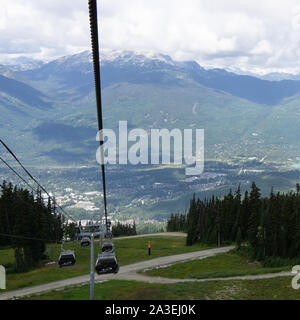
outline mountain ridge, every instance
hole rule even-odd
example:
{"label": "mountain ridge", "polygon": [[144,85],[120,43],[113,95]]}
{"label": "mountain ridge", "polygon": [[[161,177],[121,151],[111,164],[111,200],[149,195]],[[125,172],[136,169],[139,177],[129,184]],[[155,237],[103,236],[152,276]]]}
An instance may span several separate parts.
{"label": "mountain ridge", "polygon": [[[101,72],[103,95],[103,109],[104,123],[107,128],[117,129],[117,120],[128,120],[128,127],[139,127],[148,130],[152,128],[202,128],[206,130],[207,153],[213,157],[229,158],[238,153],[250,155],[256,152],[262,157],[267,154],[276,158],[285,156],[282,149],[286,143],[298,145],[298,124],[300,112],[297,107],[300,100],[300,82],[296,81],[271,82],[248,76],[243,76],[221,69],[204,69],[196,61],[176,62],[166,55],[150,54],[148,56],[128,51],[121,54],[117,52],[102,56]],[[3,78],[12,85],[8,96],[5,92],[5,86],[0,84],[0,107],[3,126],[0,130],[0,134],[6,137],[29,157],[39,159],[45,163],[49,160],[49,155],[53,149],[57,156],[61,151],[60,162],[64,161],[64,155],[70,162],[73,156],[83,162],[93,156],[96,147],[95,140],[97,129],[93,72],[90,51],[85,51],[75,55],[66,56],[44,64],[36,69],[12,72],[14,79]],[[26,89],[22,100],[13,93],[20,84]],[[34,97],[33,92],[45,103],[45,108],[39,108],[39,101],[23,99],[27,96]],[[14,124],[16,133],[13,137],[8,131]],[[295,156],[296,150],[292,149],[288,155]],[[16,115],[16,110],[22,110],[23,114]],[[77,130],[83,131],[83,135],[77,135]],[[10,127],[4,122],[9,118]]]}
{"label": "mountain ridge", "polygon": [[[213,89],[221,90],[244,99],[257,103],[269,105],[277,104],[285,98],[290,97],[300,92],[300,81],[292,80],[270,81],[247,75],[241,75],[218,68],[210,69],[205,69],[199,65],[196,61],[187,61],[181,62],[175,61],[169,56],[161,54],[151,54],[145,55],[131,51],[112,51],[108,53],[104,51],[101,55],[101,65],[102,85],[105,87],[118,82],[147,83],[154,83],[178,85],[183,85],[183,80],[197,83]],[[91,58],[91,54],[88,50],[78,54],[65,56],[47,63],[38,68],[24,71],[19,71],[18,74],[27,80],[33,82],[48,81],[52,80],[63,85],[64,83],[64,88],[71,86],[83,87],[83,84],[90,85],[85,93],[92,90],[93,76]]]}

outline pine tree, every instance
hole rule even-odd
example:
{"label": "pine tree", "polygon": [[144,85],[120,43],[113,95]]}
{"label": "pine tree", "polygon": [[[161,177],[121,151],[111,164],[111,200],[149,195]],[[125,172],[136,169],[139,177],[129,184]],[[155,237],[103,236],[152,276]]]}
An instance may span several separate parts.
{"label": "pine tree", "polygon": [[244,196],[244,198],[242,202],[241,211],[241,229],[242,239],[245,240],[247,239],[248,221],[249,217],[249,209],[250,211],[249,205],[249,201],[248,192],[246,189]]}
{"label": "pine tree", "polygon": [[241,246],[242,240],[241,228],[239,226],[236,239],[236,249],[239,250],[240,250]]}
{"label": "pine tree", "polygon": [[259,222],[260,222],[261,205],[260,196],[260,189],[256,186],[254,182],[253,181],[251,188],[251,190],[249,200],[249,214],[248,225],[247,234],[248,240],[254,250],[253,253],[254,258],[256,257],[257,251],[258,240],[257,238]]}
{"label": "pine tree", "polygon": [[190,203],[190,208],[188,214],[188,224],[187,241],[187,245],[189,246],[195,243],[197,239],[197,235],[198,217],[197,206],[195,198],[195,193]]}

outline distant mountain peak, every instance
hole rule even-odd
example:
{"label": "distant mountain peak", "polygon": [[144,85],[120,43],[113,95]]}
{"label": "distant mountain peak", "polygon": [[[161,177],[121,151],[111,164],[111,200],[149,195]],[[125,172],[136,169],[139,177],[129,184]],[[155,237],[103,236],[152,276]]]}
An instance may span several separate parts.
{"label": "distant mountain peak", "polygon": [[59,65],[62,64],[72,64],[91,63],[92,61],[92,56],[91,51],[87,50],[76,54],[71,55],[67,55],[59,58],[50,62],[51,63],[55,63]]}
{"label": "distant mountain peak", "polygon": [[146,63],[150,61],[154,61],[163,63],[168,64],[173,66],[176,64],[171,57],[165,54],[158,53],[154,51],[141,51],[119,50],[111,50],[103,49],[100,53],[100,59],[102,63],[117,62],[128,63],[142,66]]}
{"label": "distant mountain peak", "polygon": [[[296,81],[288,82],[284,81],[276,83],[251,76],[241,75],[218,68],[210,69],[204,69],[195,61],[175,61],[168,55],[151,51],[109,50],[101,48],[100,52],[102,84],[104,88],[116,83],[127,83],[161,85],[178,86],[203,86],[217,90],[226,92],[230,94],[256,103],[270,105],[278,104],[285,98],[290,97],[300,92],[300,81]],[[93,75],[92,56],[91,51],[84,51],[74,55],[65,56],[52,61],[36,69],[18,73],[29,81],[36,81],[39,88],[42,80],[46,82],[50,79],[55,79],[58,87],[62,89],[61,85],[63,84],[64,90],[62,94],[66,94],[66,88],[70,88],[73,96],[73,91],[74,87],[78,88],[79,96],[91,91],[91,87]]]}
{"label": "distant mountain peak", "polygon": [[[141,51],[119,50],[114,50],[102,49],[100,52],[100,58],[101,64],[111,63],[126,64],[131,64],[138,65],[142,66],[149,62],[159,62],[175,66],[177,62],[174,62],[170,56],[152,51]],[[64,56],[51,62],[58,64],[71,64],[73,65],[92,62],[92,54],[90,50],[86,50],[77,54]]]}
{"label": "distant mountain peak", "polygon": [[1,65],[2,65],[12,71],[23,71],[35,69],[41,67],[45,62],[41,60],[30,58],[25,56],[22,56],[14,58],[11,59],[7,59],[3,61],[1,61]]}

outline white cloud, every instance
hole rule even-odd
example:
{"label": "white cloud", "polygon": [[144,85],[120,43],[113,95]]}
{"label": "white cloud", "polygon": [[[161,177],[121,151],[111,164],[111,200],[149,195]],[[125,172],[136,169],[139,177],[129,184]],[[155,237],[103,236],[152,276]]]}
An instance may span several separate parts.
{"label": "white cloud", "polygon": [[[185,1],[179,0],[101,0],[98,8],[101,48],[156,51],[168,54],[177,59],[195,59],[202,65],[239,69],[262,72],[271,71],[300,72],[300,40],[299,36],[300,24],[300,9],[298,0],[189,0]],[[0,57],[16,54],[45,59],[50,59],[66,54],[75,53],[90,48],[90,39],[88,13],[88,0],[61,1],[55,0],[1,0],[0,21]]]}
{"label": "white cloud", "polygon": [[273,50],[271,45],[269,41],[265,40],[260,40],[251,51],[251,54],[258,55],[272,55]]}

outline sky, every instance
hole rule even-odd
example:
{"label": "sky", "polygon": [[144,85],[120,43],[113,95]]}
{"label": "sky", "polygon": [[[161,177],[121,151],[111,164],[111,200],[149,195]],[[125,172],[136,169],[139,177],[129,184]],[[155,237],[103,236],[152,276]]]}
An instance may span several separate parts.
{"label": "sky", "polygon": [[[98,0],[98,10],[100,41],[101,49],[109,49],[143,51],[152,51],[170,55],[174,60],[196,60],[202,67],[215,67],[263,74],[273,72],[300,73],[300,0],[142,0]],[[22,56],[48,61],[58,57],[90,49],[90,36],[87,0],[0,0],[0,62],[7,62],[17,57]]]}

